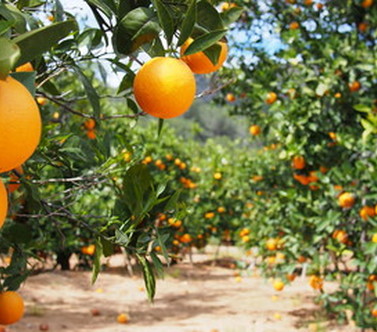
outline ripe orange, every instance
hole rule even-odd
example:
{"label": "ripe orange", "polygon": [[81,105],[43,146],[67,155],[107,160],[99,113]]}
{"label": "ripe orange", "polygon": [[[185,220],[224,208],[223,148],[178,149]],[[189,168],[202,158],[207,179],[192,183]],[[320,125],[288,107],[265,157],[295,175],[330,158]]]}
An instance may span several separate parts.
{"label": "ripe orange", "polygon": [[290,31],[291,30],[295,30],[299,28],[300,26],[298,22],[296,21],[292,22],[289,26]]}
{"label": "ripe orange", "polygon": [[96,139],[96,135],[95,130],[88,130],[86,133],[87,137],[92,140]]}
{"label": "ripe orange", "polygon": [[129,316],[127,314],[123,313],[121,315],[120,313],[117,317],[117,322],[121,324],[125,324],[129,322]]}
{"label": "ripe orange", "polygon": [[90,256],[94,255],[96,248],[96,247],[93,243],[92,245],[86,246],[81,248],[81,252],[86,255],[90,255]]}
{"label": "ripe orange", "polygon": [[364,220],[368,220],[370,217],[374,217],[375,215],[375,208],[371,206],[364,206],[360,209],[359,213],[360,217]]}
{"label": "ripe orange", "polygon": [[339,196],[338,201],[339,206],[340,206],[343,208],[351,208],[355,203],[355,197],[352,193],[346,192],[344,192]]}
{"label": "ripe orange", "polygon": [[353,82],[348,84],[349,90],[352,92],[356,92],[360,90],[361,88],[361,83],[359,81],[355,81]]}
{"label": "ripe orange", "polygon": [[190,234],[186,233],[187,234],[183,234],[180,238],[180,242],[183,243],[190,243],[192,240],[192,238]]}
{"label": "ripe orange", "polygon": [[224,11],[228,10],[232,8],[236,7],[238,6],[234,3],[224,2],[221,6],[221,10]]}
{"label": "ripe orange", "polygon": [[269,251],[273,251],[277,249],[277,244],[278,244],[276,239],[272,238],[271,238],[269,239],[268,239],[266,243],[266,247]]}
{"label": "ripe orange", "polygon": [[0,229],[4,223],[7,214],[8,208],[8,201],[7,192],[3,183],[0,178]]}
{"label": "ripe orange", "polygon": [[182,46],[180,51],[181,59],[189,66],[193,73],[200,74],[206,74],[214,72],[221,68],[227,57],[228,51],[228,47],[226,43],[222,42],[216,43],[221,46],[220,56],[216,65],[213,64],[210,60],[205,54],[204,52],[200,52],[185,56],[184,57],[184,53],[192,42],[195,41],[190,37]]}
{"label": "ripe orange", "polygon": [[43,97],[37,97],[36,100],[38,104],[39,105],[43,106],[46,105],[47,101],[47,99]]}
{"label": "ripe orange", "polygon": [[4,325],[8,325],[13,324],[20,320],[23,316],[24,312],[24,302],[22,298],[18,293],[10,291],[0,293],[0,324]]}
{"label": "ripe orange", "polygon": [[227,211],[226,210],[224,207],[221,206],[217,208],[217,212],[219,213],[223,213]]}
{"label": "ripe orange", "polygon": [[301,169],[305,168],[306,164],[305,158],[302,156],[294,156],[292,160],[292,167],[295,169],[301,170]]}
{"label": "ripe orange", "polygon": [[[15,172],[12,171],[10,174],[10,182],[7,186],[8,191],[9,193],[13,193],[15,191],[19,188],[21,184],[20,183],[16,183],[14,182],[19,181],[19,177],[17,176]],[[22,166],[19,166],[14,169],[17,173],[21,175],[23,174],[23,170]]]}
{"label": "ripe orange", "polygon": [[211,219],[215,217],[215,213],[213,212],[207,212],[206,214],[205,212],[204,218],[207,219]]}
{"label": "ripe orange", "polygon": [[316,6],[318,10],[319,10],[323,9],[324,5],[321,3],[317,3]]}
{"label": "ripe orange", "polygon": [[251,135],[256,136],[260,134],[261,130],[261,128],[257,125],[252,125],[251,127],[250,125],[249,131]]}
{"label": "ripe orange", "polygon": [[296,276],[297,275],[293,273],[291,274],[287,274],[287,276],[286,276],[288,281],[293,282],[295,280]]}
{"label": "ripe orange", "polygon": [[369,26],[368,23],[364,22],[362,22],[358,24],[358,30],[362,33],[366,32],[367,31]]}
{"label": "ripe orange", "polygon": [[34,152],[40,140],[41,132],[41,120],[38,107],[34,99],[27,89],[20,83],[11,77],[7,77],[4,81],[0,80],[0,148],[0,173],[9,171],[24,163]]}
{"label": "ripe orange", "polygon": [[372,308],[371,313],[373,317],[377,317],[377,309],[375,309],[377,308],[373,309]]}
{"label": "ripe orange", "polygon": [[189,67],[181,60],[168,57],[155,57],[143,65],[136,75],[133,87],[136,100],[143,111],[155,117],[167,119],[179,116],[186,112],[190,107],[194,100],[196,89],[196,84],[194,76]]}
{"label": "ripe orange", "polygon": [[220,172],[216,172],[217,173],[214,173],[213,177],[215,178],[213,179],[220,180],[222,178],[222,174]]}
{"label": "ripe orange", "polygon": [[374,2],[373,0],[364,0],[361,4],[362,7],[364,8],[368,8],[372,6]]}
{"label": "ripe orange", "polygon": [[34,69],[31,63],[29,62],[26,63],[22,65],[21,65],[14,70],[17,72],[30,72],[34,71]]}
{"label": "ripe orange", "polygon": [[275,280],[273,284],[274,289],[277,291],[281,291],[283,290],[285,285],[284,284],[281,280]]}
{"label": "ripe orange", "polygon": [[92,130],[94,129],[96,125],[96,121],[93,119],[87,119],[84,123],[85,128],[88,130]]}
{"label": "ripe orange", "polygon": [[236,97],[233,95],[235,94],[229,93],[228,92],[225,99],[229,102],[233,102],[236,101]]}
{"label": "ripe orange", "polygon": [[372,241],[373,243],[377,243],[377,233],[374,233],[372,237]]}
{"label": "ripe orange", "polygon": [[348,234],[343,230],[335,230],[332,235],[332,238],[335,239],[341,243],[346,244],[348,241]]}
{"label": "ripe orange", "polygon": [[298,262],[302,264],[306,262],[307,260],[307,258],[305,256],[301,255],[300,255],[297,260]]}
{"label": "ripe orange", "polygon": [[313,0],[305,0],[304,3],[306,6],[309,6],[313,4]]}
{"label": "ripe orange", "polygon": [[323,279],[321,277],[314,275],[312,275],[309,280],[309,284],[313,289],[317,290],[321,290],[323,287]]}
{"label": "ripe orange", "polygon": [[276,102],[278,96],[277,95],[275,92],[269,92],[266,97],[265,102],[268,104],[272,104]]}

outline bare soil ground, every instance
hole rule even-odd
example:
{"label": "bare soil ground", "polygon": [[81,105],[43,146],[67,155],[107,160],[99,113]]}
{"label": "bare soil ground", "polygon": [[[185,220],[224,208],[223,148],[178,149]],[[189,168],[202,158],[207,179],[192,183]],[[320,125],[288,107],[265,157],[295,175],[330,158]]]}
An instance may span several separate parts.
{"label": "bare soil ground", "polygon": [[[57,332],[69,331],[76,332],[200,332],[275,332],[312,331],[358,331],[354,328],[333,325],[323,319],[318,307],[313,304],[314,291],[310,289],[305,278],[299,278],[292,284],[279,293],[274,290],[271,283],[258,276],[256,271],[243,272],[241,278],[235,276],[236,270],[207,263],[214,258],[212,254],[194,254],[194,266],[186,261],[167,269],[165,279],[157,281],[157,293],[154,304],[150,304],[147,300],[142,278],[128,276],[122,265],[122,257],[116,257],[111,261],[109,271],[102,272],[97,283],[92,287],[90,283],[91,272],[56,272],[41,274],[30,278],[20,291],[26,300],[27,311],[23,320],[9,328],[6,332],[32,332],[48,327],[48,331]],[[116,320],[119,313],[127,313],[130,317],[129,324],[119,324]],[[94,309],[99,310],[100,316],[94,316],[90,312]]]}

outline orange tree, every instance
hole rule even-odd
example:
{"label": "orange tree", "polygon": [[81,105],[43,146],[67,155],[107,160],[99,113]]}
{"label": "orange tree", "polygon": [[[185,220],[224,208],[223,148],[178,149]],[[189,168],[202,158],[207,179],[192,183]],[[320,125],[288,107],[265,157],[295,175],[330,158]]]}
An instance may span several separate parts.
{"label": "orange tree", "polygon": [[[136,257],[143,270],[149,297],[153,299],[155,288],[155,271],[161,270],[162,264],[154,250],[157,246],[169,262],[166,245],[170,240],[170,230],[159,226],[158,219],[163,213],[172,218],[180,218],[179,186],[192,187],[182,165],[188,157],[182,154],[180,164],[174,160],[174,165],[180,169],[162,177],[154,171],[173,167],[173,161],[164,154],[155,155],[153,144],[158,144],[163,123],[161,119],[153,135],[148,131],[135,129],[138,119],[148,113],[161,118],[169,118],[187,111],[194,99],[195,81],[191,68],[191,56],[209,59],[206,72],[216,71],[224,60],[224,43],[219,41],[224,37],[230,24],[238,19],[242,11],[241,7],[233,7],[220,14],[210,2],[202,0],[167,2],[161,0],[134,2],[109,0],[85,1],[97,23],[97,27],[87,27],[83,21],[77,22],[73,13],[64,10],[59,1],[0,1],[0,170],[2,174],[0,186],[0,253],[5,256],[11,254],[11,260],[5,259],[0,268],[0,294],[16,290],[29,274],[34,261],[52,254],[62,268],[69,269],[69,257],[74,253],[94,255],[93,282],[99,273],[101,257],[110,255],[119,247]],[[121,76],[121,82],[117,89],[105,87],[109,70]],[[179,47],[188,40],[182,55],[187,64],[176,59],[180,57]],[[177,91],[185,95],[185,100],[177,98]],[[152,154],[154,162],[153,168],[148,159]],[[183,243],[190,242],[187,235],[182,238]],[[144,64],[146,57],[157,58]],[[181,75],[187,78],[180,81]]]}
{"label": "orange tree", "polygon": [[[376,45],[377,7],[374,1],[298,1],[248,1],[249,10],[242,15],[229,43],[237,52],[233,53],[233,69],[222,72],[224,78],[237,80],[216,99],[221,104],[231,100],[234,114],[246,116],[252,125],[257,125],[261,130],[250,129],[253,139],[264,145],[264,149],[244,161],[244,168],[259,176],[249,189],[254,207],[249,221],[250,235],[249,247],[258,247],[262,258],[261,263],[266,275],[279,278],[288,284],[304,267],[310,276],[310,285],[319,292],[319,298],[326,309],[337,314],[340,319],[351,319],[362,328],[377,328],[375,282],[377,271],[375,234],[377,230],[375,206],[377,197],[375,177],[376,171],[376,116]],[[326,286],[326,281],[336,281],[336,290]],[[275,42],[268,44],[265,37]]]}

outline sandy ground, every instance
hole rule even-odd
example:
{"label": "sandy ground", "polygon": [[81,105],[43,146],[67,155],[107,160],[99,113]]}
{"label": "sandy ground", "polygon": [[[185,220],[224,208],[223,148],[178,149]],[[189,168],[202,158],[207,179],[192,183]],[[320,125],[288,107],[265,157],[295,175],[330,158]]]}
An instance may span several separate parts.
{"label": "sandy ground", "polygon": [[[201,263],[210,256],[194,255],[194,261],[200,263],[192,265],[188,262],[183,262],[168,269],[164,280],[158,280],[157,293],[154,305],[148,302],[141,277],[129,277],[123,268],[117,267],[119,259],[109,271],[103,272],[94,286],[90,284],[91,272],[55,272],[42,274],[30,278],[21,290],[27,305],[27,313],[22,321],[8,328],[7,332],[30,332],[43,330],[43,326],[54,332],[66,331],[79,332],[152,332],[272,332],[305,331],[358,331],[349,327],[328,326],[328,322],[322,322],[318,309],[312,302],[314,293],[307,284],[307,280],[299,278],[292,284],[279,293],[275,291],[269,282],[256,275],[255,271],[243,272],[241,279],[235,276],[235,270]],[[129,324],[119,324],[116,320],[119,313],[127,313],[130,317]],[[100,316],[93,316],[91,312],[94,308],[99,311]]]}

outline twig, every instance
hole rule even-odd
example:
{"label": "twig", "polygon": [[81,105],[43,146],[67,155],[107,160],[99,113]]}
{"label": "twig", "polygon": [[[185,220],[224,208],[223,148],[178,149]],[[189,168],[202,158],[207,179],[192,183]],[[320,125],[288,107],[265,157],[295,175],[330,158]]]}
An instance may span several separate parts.
{"label": "twig", "polygon": [[202,97],[213,94],[217,92],[230,85],[231,84],[235,83],[236,80],[234,79],[231,80],[213,89],[206,90],[199,94],[194,97],[197,99],[202,98]]}

